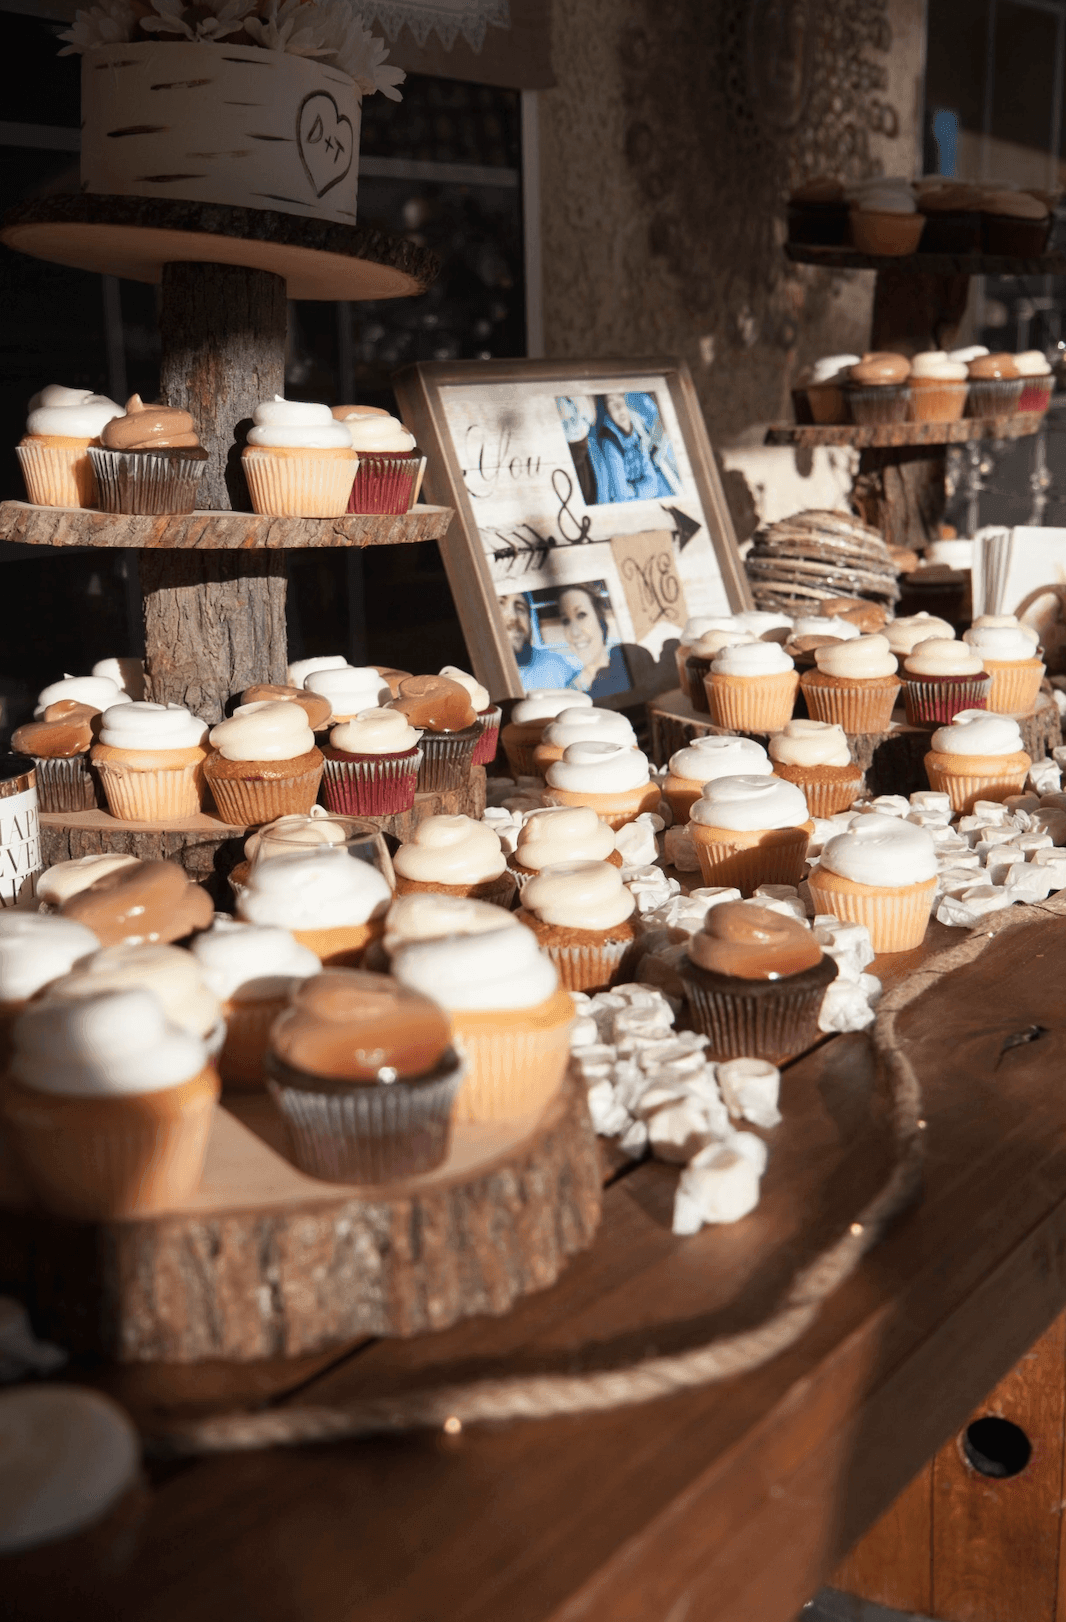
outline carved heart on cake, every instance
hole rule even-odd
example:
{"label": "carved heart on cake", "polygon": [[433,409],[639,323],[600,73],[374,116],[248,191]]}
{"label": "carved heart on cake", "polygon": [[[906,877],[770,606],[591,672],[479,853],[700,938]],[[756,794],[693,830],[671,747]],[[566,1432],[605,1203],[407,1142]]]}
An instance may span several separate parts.
{"label": "carved heart on cake", "polygon": [[332,95],[319,91],[306,96],[300,106],[297,122],[297,142],[301,160],[316,196],[321,197],[346,177],[352,166],[355,142],[352,122],[340,113]]}

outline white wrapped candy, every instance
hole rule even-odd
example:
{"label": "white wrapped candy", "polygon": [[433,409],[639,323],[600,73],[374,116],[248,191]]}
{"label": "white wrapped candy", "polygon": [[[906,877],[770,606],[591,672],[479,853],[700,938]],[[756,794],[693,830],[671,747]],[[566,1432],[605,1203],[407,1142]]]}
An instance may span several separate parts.
{"label": "white wrapped candy", "polygon": [[721,1095],[730,1116],[745,1119],[762,1128],[772,1128],[782,1120],[778,1108],[780,1073],[777,1068],[764,1059],[744,1057],[721,1062],[717,1065],[716,1076]]}

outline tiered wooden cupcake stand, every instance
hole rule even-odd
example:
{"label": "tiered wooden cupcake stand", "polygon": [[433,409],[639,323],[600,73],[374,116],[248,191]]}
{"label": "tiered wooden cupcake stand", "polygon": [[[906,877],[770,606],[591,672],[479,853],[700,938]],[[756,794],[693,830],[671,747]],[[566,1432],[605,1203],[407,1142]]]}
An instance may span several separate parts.
{"label": "tiered wooden cupcake stand", "polygon": [[[600,1213],[600,1165],[583,1097],[567,1087],[540,1118],[456,1126],[448,1159],[435,1173],[380,1190],[328,1185],[296,1170],[266,1096],[226,1098],[216,1117],[201,1188],[185,1208],[146,1219],[74,1225],[27,1213],[15,1168],[0,1157],[0,1202],[17,1284],[36,1309],[36,1322],[66,1345],[127,1361],[245,1359],[310,1351],[363,1334],[409,1334],[478,1313],[502,1313],[519,1295],[552,1283],[572,1253],[590,1243]],[[94,196],[51,198],[16,210],[0,229],[4,244],[57,263],[162,284],[162,398],[191,410],[209,457],[200,494],[206,508],[190,515],[158,518],[2,503],[0,537],[33,545],[131,547],[139,549],[149,699],[184,704],[213,724],[232,696],[253,683],[286,680],[285,553],[298,548],[403,544],[444,538],[451,509],[420,505],[404,516],[354,515],[328,519],[261,517],[250,513],[239,448],[258,402],[285,393],[286,298],[352,300],[416,295],[437,273],[431,254],[363,227],[325,226],[268,211]],[[227,872],[242,858],[245,833],[206,814],[165,825],[121,823],[102,810],[41,817],[45,863],[104,850],[177,859],[222,902]],[[479,813],[484,805],[484,770],[476,767],[468,789],[448,795],[418,795],[413,812],[376,821],[402,838],[425,816],[441,811]]]}

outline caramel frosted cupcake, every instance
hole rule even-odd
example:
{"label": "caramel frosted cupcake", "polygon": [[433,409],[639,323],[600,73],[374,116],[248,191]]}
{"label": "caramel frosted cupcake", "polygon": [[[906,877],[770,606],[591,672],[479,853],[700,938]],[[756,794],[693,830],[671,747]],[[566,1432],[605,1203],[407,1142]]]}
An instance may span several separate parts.
{"label": "caramel frosted cupcake", "polygon": [[310,949],[298,943],[287,929],[239,923],[219,915],[210,928],[191,943],[191,952],[204,982],[218,1002],[226,1033],[217,1063],[223,1086],[236,1090],[257,1091],[265,1087],[264,1063],[271,1027],[301,984],[321,971],[321,961]]}
{"label": "caramel frosted cupcake", "polygon": [[[492,703],[488,690],[471,675],[453,666],[445,666],[439,672],[439,676],[457,682],[466,689],[475,712],[480,734],[472,760],[473,765],[486,767],[492,763],[497,751],[502,714],[501,706]],[[396,681],[393,696],[399,696],[400,682],[410,678],[410,673],[397,671],[382,672]]]}
{"label": "caramel frosted cupcake", "polygon": [[1025,384],[1010,353],[994,353],[976,357],[968,365],[969,384],[967,406],[967,415],[972,418],[988,418],[1015,414]]}
{"label": "caramel frosted cupcake", "polygon": [[547,805],[588,806],[615,831],[645,811],[655,811],[660,799],[660,789],[651,781],[649,762],[642,752],[624,743],[587,741],[570,744],[562,757],[547,768],[544,800]]}
{"label": "caramel frosted cupcake", "polygon": [[909,379],[911,420],[918,422],[949,422],[961,419],[965,410],[968,392],[968,370],[966,364],[952,360],[943,350],[917,354],[912,360]]}
{"label": "caramel frosted cupcake", "polygon": [[501,732],[501,741],[513,777],[536,775],[533,759],[534,752],[548,723],[565,710],[577,707],[591,707],[593,702],[589,695],[570,689],[533,689],[514,705],[510,720]]}
{"label": "caramel frosted cupcake", "polygon": [[72,812],[95,808],[98,804],[96,782],[90,770],[90,753],[101,712],[92,706],[68,698],[45,706],[41,718],[15,729],[11,741],[12,750],[33,757],[36,773],[39,809],[48,812]]}
{"label": "caramel frosted cupcake", "polygon": [[359,462],[347,424],[336,421],[328,405],[287,401],[278,396],[257,406],[241,460],[255,513],[267,515],[319,517],[339,517],[346,512]]}
{"label": "caramel frosted cupcake", "polygon": [[124,415],[113,417],[100,432],[100,447],[90,446],[88,453],[95,473],[101,509],[110,513],[173,514],[192,512],[208,455],[199,442],[192,416],[184,410],[156,404],[146,406],[137,394],[128,399]]}
{"label": "caramel frosted cupcake", "polygon": [[852,759],[845,731],[838,724],[806,719],[795,719],[769,741],[769,755],[775,775],[798,786],[802,790],[812,818],[828,818],[850,807],[863,791],[863,773]]}
{"label": "caramel frosted cupcake", "polygon": [[452,1045],[448,1017],[430,998],[402,987],[387,976],[334,968],[304,982],[273,1027],[267,1059],[268,1088],[289,1129],[295,1161],[308,1174],[334,1182],[376,1185],[424,1174],[439,1165],[447,1156],[453,1103],[466,1067]]}
{"label": "caramel frosted cupcake", "polygon": [[686,691],[693,708],[702,714],[711,714],[709,682],[714,661],[726,648],[758,642],[759,638],[735,619],[719,622],[704,631],[689,648],[686,663]]}
{"label": "caramel frosted cupcake", "polygon": [[867,634],[882,631],[888,620],[888,610],[883,604],[856,597],[842,596],[822,599],[820,606],[820,614],[849,624],[861,633]]}
{"label": "caramel frosted cupcake", "polygon": [[508,908],[515,894],[515,879],[510,871],[498,834],[487,824],[463,815],[438,815],[426,818],[418,827],[410,840],[400,846],[393,859],[398,896],[420,891],[437,891],[452,896],[485,901]]}
{"label": "caramel frosted cupcake", "polygon": [[801,788],[775,776],[732,776],[709,781],[691,809],[688,833],[695,848],[705,886],[738,888],[749,897],[761,883],[797,885],[802,877],[809,839],[814,829]]}
{"label": "caramel frosted cupcake", "polygon": [[256,861],[249,872],[237,903],[237,915],[244,922],[290,930],[297,941],[314,952],[325,965],[359,967],[369,943],[381,937],[393,891],[380,870],[336,847],[322,845],[305,854],[278,856]]}
{"label": "caramel frosted cupcake", "polygon": [[100,434],[109,421],[122,415],[122,408],[109,398],[86,391],[52,384],[35,394],[29,403],[26,431],[16,450],[30,503],[46,506],[93,508],[99,503],[96,479],[88,453],[90,445],[98,445]]}
{"label": "caramel frosted cupcake", "polygon": [[983,709],[987,707],[991,678],[983,667],[980,654],[964,642],[934,638],[921,642],[903,661],[904,692],[907,720],[912,725],[945,724],[960,710]]}
{"label": "caramel frosted cupcake", "polygon": [[332,813],[361,816],[383,816],[402,812],[413,807],[421,758],[419,744],[422,733],[410,726],[405,716],[391,709],[369,708],[352,719],[331,728],[328,745],[324,746],[324,802]]}
{"label": "caramel frosted cupcake", "polygon": [[50,1212],[82,1220],[99,1220],[165,1211],[183,1203],[198,1187],[220,1083],[203,1041],[167,1021],[158,998],[147,990],[131,988],[74,999],[41,996],[18,1017],[13,1030],[14,1056],[0,1107],[15,1154],[35,1195]]}
{"label": "caramel frosted cupcake", "polygon": [[971,813],[977,800],[1002,800],[1021,792],[1032,761],[1024,750],[1022,737],[1017,722],[1005,715],[976,709],[957,712],[950,725],[939,728],[932,736],[930,751],[923,760],[932,790],[948,793],[955,812]]}
{"label": "caramel frosted cupcake", "polygon": [[231,717],[212,728],[208,738],[213,751],[204,763],[204,773],[219,812],[225,822],[238,826],[264,823],[285,815],[307,814],[316,801],[323,770],[323,756],[316,746],[307,714],[298,704],[267,701],[240,706]]}
{"label": "caramel frosted cupcake", "polygon": [[[1021,625],[1011,616],[984,616],[964,634],[964,640],[979,657],[992,680],[987,695],[987,709],[1003,714],[1029,714],[1033,709],[1047,668],[1037,653],[1037,633],[1030,627]],[[1003,623],[988,623],[993,617]]]}
{"label": "caramel frosted cupcake", "polygon": [[754,1057],[780,1063],[809,1047],[817,1038],[819,1015],[826,988],[837,975],[837,965],[824,954],[812,931],[798,920],[759,905],[726,901],[707,910],[703,926],[689,937],[687,951],[681,958],[680,973],[694,1026],[709,1038],[710,1052],[715,1058]]}
{"label": "caramel frosted cupcake", "polygon": [[168,822],[196,815],[202,808],[204,789],[204,764],[208,753],[206,724],[184,707],[144,702],[127,702],[104,711],[100,724],[99,741],[92,746],[90,758],[102,784],[111,814],[120,820],[134,822]]}
{"label": "caramel frosted cupcake", "polygon": [[897,662],[884,635],[873,634],[815,650],[816,669],[803,675],[801,685],[811,718],[840,725],[847,734],[876,733],[887,730],[901,684],[896,674]]}
{"label": "caramel frosted cupcake", "polygon": [[542,737],[533,754],[534,769],[542,778],[551,764],[562,759],[566,749],[573,743],[592,740],[626,744],[633,748],[637,747],[636,735],[630,722],[620,713],[594,707],[581,707],[563,711],[545,727]]}
{"label": "caramel frosted cupcake", "polygon": [[532,811],[526,817],[519,832],[514,853],[509,859],[509,866],[514,874],[520,895],[527,881],[546,868],[568,862],[608,862],[620,869],[624,861],[616,846],[615,831],[587,806],[553,806]]}
{"label": "caramel frosted cupcake", "polygon": [[293,685],[262,683],[251,686],[242,693],[240,699],[241,707],[258,703],[273,703],[284,702],[296,705],[302,709],[313,732],[318,733],[327,728],[332,716],[332,706],[328,698],[323,695]]}
{"label": "caramel frosted cupcake", "polygon": [[688,745],[670,757],[668,774],[663,783],[662,793],[670,807],[676,823],[682,824],[688,820],[692,806],[701,795],[705,784],[722,777],[740,775],[753,776],[770,775],[774,769],[765,748],[751,738],[708,734],[694,737]]}
{"label": "caramel frosted cupcake", "polygon": [[777,643],[760,641],[724,647],[714,659],[706,685],[711,717],[715,724],[736,731],[774,732],[780,730],[792,716],[799,680],[793,661]]}
{"label": "caramel frosted cupcake", "polygon": [[910,405],[910,364],[905,356],[892,352],[871,352],[864,355],[858,365],[851,368],[848,384],[848,400],[855,424],[873,426],[906,421]]}
{"label": "caramel frosted cupcake", "polygon": [[393,973],[402,984],[433,998],[448,1011],[455,1039],[467,1056],[469,1068],[455,1103],[456,1120],[500,1120],[539,1114],[559,1090],[569,1061],[569,1037],[576,1011],[569,993],[559,986],[556,968],[529,929],[505,927],[492,932],[454,936],[402,946],[393,956]]}
{"label": "caramel frosted cupcake", "polygon": [[807,880],[817,913],[827,913],[845,921],[866,925],[875,953],[906,951],[922,944],[937,886],[938,863],[935,845],[927,830],[900,818],[872,812],[856,816],[850,827],[827,842]]}
{"label": "caramel frosted cupcake", "polygon": [[415,676],[400,681],[398,697],[388,700],[386,707],[402,714],[412,728],[420,729],[422,758],[417,781],[418,792],[439,793],[464,787],[469,779],[474,753],[481,736],[481,728],[467,689],[460,683],[441,676]]}
{"label": "caramel frosted cupcake", "polygon": [[561,985],[571,991],[598,992],[628,978],[634,955],[636,932],[633,917],[636,907],[635,898],[624,885],[618,868],[605,861],[570,861],[545,868],[529,879],[522,891],[522,905],[516,917],[531,930],[555,964]]}
{"label": "caramel frosted cupcake", "polygon": [[206,889],[191,880],[176,862],[121,859],[109,858],[110,866],[93,876],[91,868],[85,874],[89,882],[71,887],[68,879],[50,893],[63,895],[58,907],[62,917],[90,929],[103,947],[178,942],[211,925],[213,905]]}

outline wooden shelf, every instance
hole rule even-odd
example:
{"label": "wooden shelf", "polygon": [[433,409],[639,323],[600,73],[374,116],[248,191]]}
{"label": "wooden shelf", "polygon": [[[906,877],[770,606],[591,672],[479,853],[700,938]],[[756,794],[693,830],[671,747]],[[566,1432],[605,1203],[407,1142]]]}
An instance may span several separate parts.
{"label": "wooden shelf", "polygon": [[186,515],[122,515],[77,508],[41,507],[18,501],[0,502],[0,540],[55,547],[109,547],[177,550],[270,551],[313,548],[359,548],[443,539],[454,514],[450,508],[420,505],[403,515],[351,514],[329,519],[261,516],[250,513],[202,510]]}
{"label": "wooden shelf", "polygon": [[785,253],[792,262],[838,269],[892,270],[936,276],[965,275],[1066,275],[1066,255],[1054,253],[1031,257],[968,254],[918,253],[902,256],[874,255],[860,252],[848,245],[821,246],[788,241],[785,245]]}
{"label": "wooden shelf", "polygon": [[766,431],[766,445],[829,446],[851,446],[858,448],[956,444],[988,439],[1015,439],[1037,433],[1045,413],[1035,412],[988,418],[968,418],[948,423],[918,423],[910,422],[875,425],[834,424],[820,425],[797,424],[772,426]]}
{"label": "wooden shelf", "polygon": [[416,295],[426,291],[438,274],[439,262],[427,249],[369,226],[345,226],[272,211],[186,201],[80,194],[51,196],[22,204],[7,213],[0,228],[0,242],[21,252],[61,265],[148,283],[160,283],[164,264],[177,262],[216,263],[267,271],[285,277],[289,299],[358,301]]}

